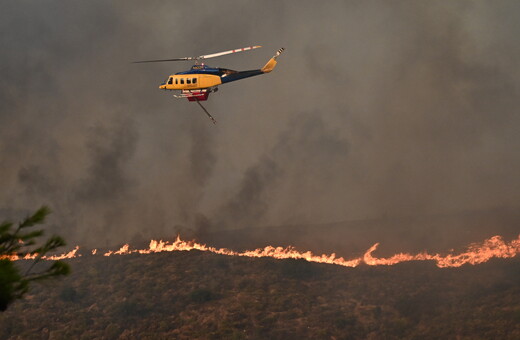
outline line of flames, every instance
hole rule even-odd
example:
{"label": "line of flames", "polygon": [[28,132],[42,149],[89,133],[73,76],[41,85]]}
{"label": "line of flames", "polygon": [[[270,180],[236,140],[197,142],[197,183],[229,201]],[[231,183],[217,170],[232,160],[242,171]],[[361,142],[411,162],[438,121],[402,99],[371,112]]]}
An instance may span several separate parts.
{"label": "line of flames", "polygon": [[[503,240],[501,236],[494,236],[481,243],[470,244],[465,252],[456,255],[452,254],[444,255],[436,254],[432,255],[425,252],[414,255],[407,253],[399,253],[387,258],[376,258],[371,254],[379,247],[379,242],[369,248],[362,257],[346,260],[342,257],[336,257],[335,253],[329,254],[315,255],[311,251],[301,252],[292,247],[275,247],[271,246],[239,252],[224,248],[218,248],[212,247],[192,241],[184,241],[178,235],[174,242],[151,240],[148,249],[130,249],[129,243],[124,245],[118,250],[105,252],[103,256],[135,254],[145,254],[165,252],[187,251],[196,250],[229,256],[252,257],[256,258],[267,257],[278,259],[304,259],[310,262],[324,263],[349,267],[355,267],[363,263],[373,266],[378,265],[394,265],[398,263],[410,261],[435,261],[437,266],[441,268],[454,267],[459,267],[465,264],[470,264],[474,265],[486,262],[492,258],[513,258],[520,252],[520,236],[508,243]],[[79,245],[69,252],[60,255],[42,256],[43,260],[61,260],[83,256],[78,253]],[[33,259],[38,258],[38,253],[21,257],[15,255],[0,257],[12,260]],[[90,254],[97,255],[99,250],[93,249]]]}

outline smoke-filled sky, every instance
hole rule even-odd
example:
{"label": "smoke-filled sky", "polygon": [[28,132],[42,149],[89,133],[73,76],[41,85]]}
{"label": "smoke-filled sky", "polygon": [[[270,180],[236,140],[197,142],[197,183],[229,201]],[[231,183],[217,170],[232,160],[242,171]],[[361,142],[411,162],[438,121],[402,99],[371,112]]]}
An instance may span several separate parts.
{"label": "smoke-filled sky", "polygon": [[[422,215],[516,206],[520,200],[520,3],[516,1],[324,1],[1,1],[0,10],[0,208],[6,217],[28,212],[46,203],[54,212],[50,220],[53,229],[73,243],[108,245],[138,237],[165,237],[179,230],[207,227],[213,230],[302,223],[306,224],[387,216]],[[157,87],[168,75],[190,68],[190,63],[130,64],[135,60],[170,58],[206,54],[257,44],[265,46],[261,49],[206,61],[209,65],[241,70],[261,68],[280,46],[286,49],[273,73],[221,86],[219,92],[210,96],[206,106],[219,122],[215,127],[195,103],[176,99]]]}

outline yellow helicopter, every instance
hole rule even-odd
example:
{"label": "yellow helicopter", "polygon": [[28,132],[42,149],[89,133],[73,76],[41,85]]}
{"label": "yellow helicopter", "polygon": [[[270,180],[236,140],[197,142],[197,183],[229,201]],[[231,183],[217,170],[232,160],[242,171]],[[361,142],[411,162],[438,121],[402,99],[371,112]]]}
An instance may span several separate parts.
{"label": "yellow helicopter", "polygon": [[188,57],[168,59],[155,60],[135,61],[134,63],[142,63],[195,60],[195,64],[187,71],[179,72],[169,76],[167,80],[160,85],[158,89],[169,90],[177,90],[181,92],[173,96],[177,98],[186,98],[190,101],[194,101],[198,103],[215,125],[216,121],[200,102],[208,99],[210,93],[218,91],[218,86],[230,82],[271,72],[275,67],[277,63],[277,57],[285,50],[281,47],[272,58],[260,69],[242,71],[238,71],[222,68],[215,68],[204,65],[203,60],[221,56],[260,48],[262,46],[251,46],[242,48],[195,57]]}

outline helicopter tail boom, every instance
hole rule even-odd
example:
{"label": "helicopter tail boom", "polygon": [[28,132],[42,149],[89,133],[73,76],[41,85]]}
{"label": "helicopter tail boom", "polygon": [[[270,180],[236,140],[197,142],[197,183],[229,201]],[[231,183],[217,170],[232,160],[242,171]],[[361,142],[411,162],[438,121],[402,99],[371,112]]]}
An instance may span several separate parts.
{"label": "helicopter tail boom", "polygon": [[271,72],[275,67],[277,63],[276,59],[284,50],[284,48],[280,48],[277,52],[261,69],[251,70],[246,71],[230,72],[226,73],[221,76],[221,80],[223,84],[226,83],[238,80]]}

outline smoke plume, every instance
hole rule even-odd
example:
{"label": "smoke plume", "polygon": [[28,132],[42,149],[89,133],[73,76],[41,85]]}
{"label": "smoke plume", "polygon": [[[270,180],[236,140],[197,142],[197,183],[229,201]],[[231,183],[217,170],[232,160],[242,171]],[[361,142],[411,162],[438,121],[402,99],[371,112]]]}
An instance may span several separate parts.
{"label": "smoke plume", "polygon": [[[113,3],[94,1],[3,2],[0,6],[0,139],[0,208],[6,218],[16,218],[45,203],[53,209],[51,231],[60,233],[71,243],[106,245],[137,239],[170,237],[177,231],[190,230],[194,233],[271,225],[324,223],[334,221],[440,215],[463,211],[489,211],[496,208],[517,209],[520,198],[519,114],[520,7],[517,1],[391,2],[300,1],[296,4],[277,1],[162,2],[158,1]],[[274,73],[221,86],[205,105],[219,123],[214,127],[198,106],[158,90],[158,85],[169,75],[192,66],[185,63],[130,64],[134,60],[196,56],[256,44],[264,45],[263,49],[206,61],[209,65],[241,70],[260,68],[281,46],[286,48]]]}

